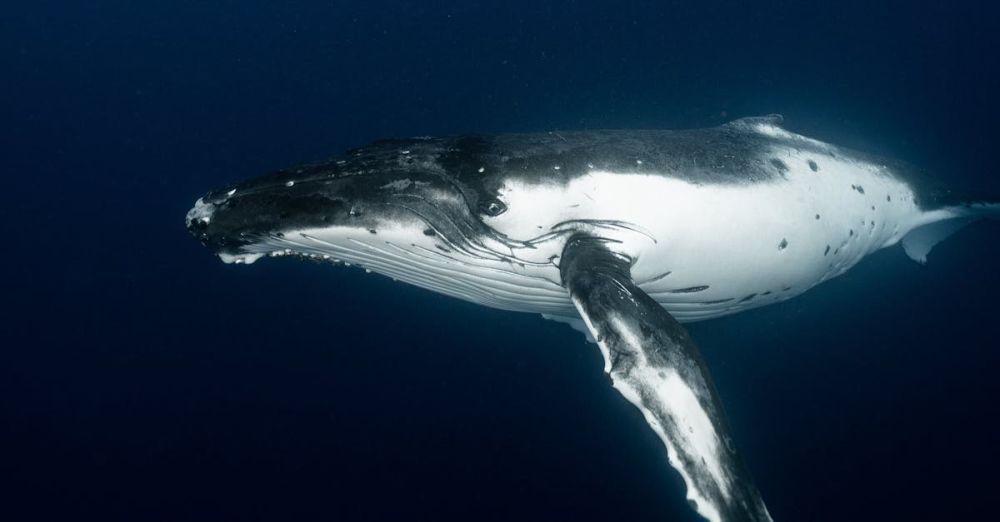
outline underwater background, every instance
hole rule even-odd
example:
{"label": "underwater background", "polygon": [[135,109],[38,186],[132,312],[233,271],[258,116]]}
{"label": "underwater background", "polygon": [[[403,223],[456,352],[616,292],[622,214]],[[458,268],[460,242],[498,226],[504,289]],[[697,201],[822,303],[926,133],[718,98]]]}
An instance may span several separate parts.
{"label": "underwater background", "polygon": [[[1000,196],[998,16],[986,2],[637,2],[161,1],[38,1],[6,5],[0,18],[0,140],[2,144],[3,344],[0,354],[0,520],[562,520],[695,521],[677,474],[668,467],[662,445],[638,413],[607,384],[598,350],[565,325],[461,302],[358,270],[269,258],[249,267],[223,265],[184,230],[184,212],[207,190],[295,163],[323,159],[380,137],[608,128],[684,128],[716,125],[737,117],[782,112],[787,128],[816,138],[909,161],[960,189]],[[936,247],[924,267],[909,260],[898,246],[876,253],[849,272],[790,301],[690,327],[713,373],[741,449],[775,521],[958,520],[995,515],[1000,469],[999,222],[973,224]]]}

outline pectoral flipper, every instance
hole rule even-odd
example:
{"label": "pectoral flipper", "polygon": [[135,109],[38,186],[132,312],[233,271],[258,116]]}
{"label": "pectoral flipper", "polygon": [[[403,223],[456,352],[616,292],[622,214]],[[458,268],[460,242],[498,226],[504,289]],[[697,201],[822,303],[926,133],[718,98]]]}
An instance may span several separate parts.
{"label": "pectoral flipper", "polygon": [[561,258],[560,271],[563,285],[569,290],[573,302],[601,349],[614,387],[639,409],[666,445],[670,463],[682,476],[687,487],[688,499],[702,516],[712,521],[771,521],[758,491],[736,451],[715,389],[697,347],[683,327],[664,309],[634,283],[630,275],[631,259],[613,251],[604,239],[586,236],[575,236],[569,240]]}

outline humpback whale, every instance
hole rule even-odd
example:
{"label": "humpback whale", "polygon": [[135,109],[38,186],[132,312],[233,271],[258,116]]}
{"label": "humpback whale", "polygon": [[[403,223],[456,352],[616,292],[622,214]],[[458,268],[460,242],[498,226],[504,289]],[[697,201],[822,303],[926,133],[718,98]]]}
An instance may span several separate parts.
{"label": "humpback whale", "polygon": [[664,444],[668,463],[681,475],[691,507],[710,521],[771,521],[760,492],[739,455],[708,368],[682,323],[714,318],[789,299],[849,269],[870,253],[900,243],[910,258],[923,263],[934,245],[962,226],[979,218],[1000,216],[999,199],[963,197],[905,164],[812,139],[785,129],[779,115],[739,119],[713,128],[682,130],[617,130],[461,136],[380,140],[327,161],[290,168],[213,191],[198,200],[185,218],[189,231],[227,263],[250,264],[264,257],[294,256],[352,265],[463,300],[501,309],[539,314],[581,329],[599,347],[612,385],[637,408]]}

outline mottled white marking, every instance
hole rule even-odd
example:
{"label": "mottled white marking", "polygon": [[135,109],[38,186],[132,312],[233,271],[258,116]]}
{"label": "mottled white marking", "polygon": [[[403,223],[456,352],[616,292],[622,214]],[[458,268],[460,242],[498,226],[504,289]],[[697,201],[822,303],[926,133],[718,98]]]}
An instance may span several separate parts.
{"label": "mottled white marking", "polygon": [[[639,409],[647,422],[665,445],[671,466],[680,474],[686,487],[686,496],[697,512],[711,522],[721,522],[720,510],[705,493],[699,490],[688,469],[682,466],[674,440],[668,437],[664,427],[656,416],[645,406],[641,396],[642,388],[655,390],[657,399],[678,421],[683,428],[674,431],[679,444],[683,444],[685,453],[699,455],[705,459],[705,467],[715,480],[725,497],[729,499],[729,480],[720,466],[718,455],[718,438],[710,419],[701,407],[695,394],[674,371],[664,372],[665,377],[660,377],[658,369],[651,367],[643,354],[639,352],[631,354],[635,357],[634,367],[628,373],[621,375],[613,374],[613,385],[625,398]],[[614,325],[614,330],[624,336],[633,335],[620,317],[609,317],[609,322]],[[599,338],[598,343],[605,361],[605,373],[612,373],[610,349]],[[581,315],[588,329],[596,336],[598,332],[585,314]],[[636,346],[642,344],[633,338],[626,342]]]}
{"label": "mottled white marking", "polygon": [[236,188],[232,189],[227,192],[227,196],[229,197],[233,196],[236,192]]}
{"label": "mottled white marking", "polygon": [[[655,390],[656,399],[673,417],[681,427],[677,436],[686,453],[700,456],[706,469],[720,488],[725,498],[730,498],[730,489],[729,478],[721,467],[719,452],[720,439],[710,418],[695,393],[675,370],[661,370],[649,364],[644,352],[635,352],[635,366],[629,374],[630,380],[639,386]],[[641,347],[642,343],[621,317],[610,317],[609,322],[614,325],[616,331],[629,338],[627,344]]]}
{"label": "mottled white marking", "polygon": [[195,203],[195,204],[187,213],[186,218],[188,222],[192,222],[199,221],[207,224],[210,223],[212,215],[215,209],[215,205],[204,202],[203,198],[199,198]]}
{"label": "mottled white marking", "polygon": [[291,187],[294,186],[295,182],[293,181],[289,181],[285,183],[286,188],[287,187]]}
{"label": "mottled white marking", "polygon": [[392,181],[381,186],[379,188],[383,190],[404,190],[408,188],[412,183],[411,179],[401,179]]}

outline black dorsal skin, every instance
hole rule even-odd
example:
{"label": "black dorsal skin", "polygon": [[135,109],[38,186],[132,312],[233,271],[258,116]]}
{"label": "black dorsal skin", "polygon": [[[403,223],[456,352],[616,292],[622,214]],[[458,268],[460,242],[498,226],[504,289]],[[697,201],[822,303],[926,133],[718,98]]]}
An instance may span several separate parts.
{"label": "black dorsal skin", "polygon": [[[884,167],[894,176],[908,183],[914,190],[919,205],[926,209],[965,202],[997,200],[958,193],[906,163],[813,140],[784,130],[780,115],[741,118],[716,127],[678,130],[597,130],[499,134],[470,134],[453,136],[377,140],[329,160],[286,169],[240,183],[241,190],[267,189],[293,180],[297,183],[374,174],[432,174],[446,177],[459,185],[471,203],[488,200],[507,180],[540,184],[562,183],[595,170],[668,176],[699,184],[750,184],[778,179],[786,176],[788,167],[772,153],[783,148],[810,153],[816,157],[847,159]],[[780,129],[780,133],[760,132],[761,126]],[[821,175],[821,166],[812,160],[809,167]],[[219,196],[231,187],[209,194]]]}

